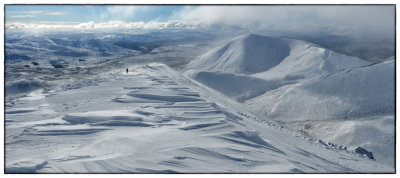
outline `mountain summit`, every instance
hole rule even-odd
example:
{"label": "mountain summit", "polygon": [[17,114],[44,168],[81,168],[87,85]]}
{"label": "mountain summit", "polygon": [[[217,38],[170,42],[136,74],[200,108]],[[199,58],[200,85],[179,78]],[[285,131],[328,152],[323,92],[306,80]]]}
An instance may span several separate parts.
{"label": "mountain summit", "polygon": [[198,59],[190,64],[188,68],[200,68],[204,70],[214,70],[244,74],[251,74],[261,72],[269,69],[277,65],[290,54],[289,44],[285,41],[281,39],[251,34],[246,35],[240,36],[231,40],[222,46],[214,49],[203,55]]}

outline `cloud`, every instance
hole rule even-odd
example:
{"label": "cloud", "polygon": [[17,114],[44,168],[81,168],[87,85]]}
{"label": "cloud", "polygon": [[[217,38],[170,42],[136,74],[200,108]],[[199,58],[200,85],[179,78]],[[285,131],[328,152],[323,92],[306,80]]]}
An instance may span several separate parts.
{"label": "cloud", "polygon": [[262,30],[263,29],[288,30],[303,32],[314,32],[323,30],[341,33],[344,32],[356,34],[360,33],[364,34],[373,33],[389,33],[394,34],[394,6],[372,5],[311,5],[269,6],[199,6],[195,7],[191,6],[186,7],[174,14],[175,18],[180,19],[184,21],[195,22],[212,26],[229,26],[242,28]]}
{"label": "cloud", "polygon": [[48,12],[44,14],[47,15],[64,15],[68,13],[63,12]]}
{"label": "cloud", "polygon": [[11,31],[9,32],[16,31],[29,31],[27,32],[36,31],[57,30],[71,30],[74,25],[73,23],[67,23],[43,22],[32,23],[16,22],[12,22],[10,23],[6,23],[5,28],[6,26],[6,31]]}
{"label": "cloud", "polygon": [[14,22],[6,22],[6,30],[13,31],[26,31],[37,30],[50,31],[55,30],[59,31],[66,30],[64,31],[83,30],[125,30],[148,29],[156,29],[179,28],[197,28],[196,24],[186,23],[182,21],[176,20],[169,20],[171,21],[159,22],[154,21],[150,22],[136,22],[114,21],[100,22],[96,23],[92,21],[83,23],[75,23],[53,22],[38,22],[34,23]]}
{"label": "cloud", "polygon": [[30,15],[15,15],[10,17],[17,18],[31,18],[36,16]]}
{"label": "cloud", "polygon": [[[311,35],[315,33],[355,35],[384,36],[394,39],[395,21],[394,6],[390,5],[256,5],[249,6],[243,5],[223,6],[219,5],[211,6],[202,5],[196,6],[186,6],[176,10],[170,17],[164,19],[173,19],[175,20],[161,21],[158,19],[149,20],[142,18],[140,22],[135,20],[140,20],[139,16],[145,14],[154,13],[158,13],[157,10],[150,6],[132,6],[117,5],[113,6],[107,6],[102,12],[91,10],[92,16],[96,18],[96,22],[87,22],[75,24],[51,23],[35,23],[15,24],[8,22],[6,26],[10,30],[22,30],[32,28],[52,29],[63,30],[72,30],[81,29],[86,30],[141,29],[189,28],[197,28],[226,30],[245,30],[254,32],[263,31],[293,32]],[[65,12],[26,11],[21,13],[56,15],[64,15]]]}
{"label": "cloud", "polygon": [[17,13],[30,14],[37,14],[45,12],[43,11],[13,11],[13,13]]}
{"label": "cloud", "polygon": [[90,21],[92,22],[85,23],[81,23],[75,26],[69,28],[73,28],[75,27],[79,29],[92,29],[96,27],[94,26],[96,26],[94,22]]}
{"label": "cloud", "polygon": [[[67,14],[66,12],[62,12],[58,11],[58,12],[40,11],[10,11],[9,13],[27,14],[44,15],[63,15]],[[13,17],[35,17],[31,15],[16,15],[14,16],[10,16]]]}

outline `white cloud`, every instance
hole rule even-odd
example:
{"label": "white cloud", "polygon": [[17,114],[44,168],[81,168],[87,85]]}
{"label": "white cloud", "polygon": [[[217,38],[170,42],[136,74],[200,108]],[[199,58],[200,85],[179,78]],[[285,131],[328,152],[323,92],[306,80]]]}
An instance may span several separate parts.
{"label": "white cloud", "polygon": [[70,28],[86,29],[94,29],[96,25],[94,22],[91,21],[86,23],[81,23],[75,26],[69,27]]}
{"label": "white cloud", "polygon": [[68,13],[63,12],[48,12],[44,14],[47,15],[64,15]]}
{"label": "white cloud", "polygon": [[[167,19],[177,19],[163,22],[158,21],[142,22],[129,22],[135,19],[135,14],[147,13],[152,8],[149,6],[109,6],[102,15],[97,14],[99,21],[106,19],[110,21],[100,22],[90,22],[74,24],[56,23],[21,23],[15,24],[8,22],[6,26],[8,30],[22,30],[31,28],[35,28],[65,30],[75,30],[79,29],[83,30],[120,29],[154,29],[177,28],[205,28],[228,29],[241,29],[255,31],[270,30],[305,33],[312,34],[316,32],[323,32],[332,34],[357,34],[393,37],[395,28],[394,23],[394,6],[370,5],[304,5],[300,6],[296,5],[279,6],[275,5],[271,6],[266,5],[250,6],[205,6],[202,5],[198,6],[188,6],[177,11]],[[51,15],[60,15],[64,12],[25,11],[24,13],[43,13],[54,13]]]}
{"label": "white cloud", "polygon": [[380,34],[394,33],[394,6],[364,5],[308,5],[298,6],[294,5],[284,6],[277,6],[207,6],[187,7],[174,14],[174,17],[181,20],[216,26],[233,26],[242,28],[259,29],[268,29],[300,31],[309,32],[313,32],[321,30],[328,30],[340,32],[344,31],[359,34],[359,33],[366,34],[371,33]]}
{"label": "white cloud", "polygon": [[182,21],[174,20],[163,22],[136,22],[113,21],[103,22],[96,23],[92,21],[84,23],[79,23],[47,22],[26,23],[22,22],[6,22],[6,29],[11,31],[40,30],[69,30],[67,31],[76,30],[119,30],[123,29],[126,30],[133,29],[131,30],[140,29],[155,29],[178,28],[195,28],[197,24],[186,23]]}
{"label": "white cloud", "polygon": [[11,12],[16,13],[31,14],[37,14],[45,12],[43,11],[13,11]]}
{"label": "white cloud", "polygon": [[[26,14],[45,15],[63,15],[67,14],[66,12],[56,11],[57,12],[41,11],[10,11],[8,13]],[[35,17],[31,15],[16,15],[14,16],[10,16],[13,17]]]}
{"label": "white cloud", "polygon": [[30,15],[15,15],[10,17],[17,18],[31,18],[36,16]]}

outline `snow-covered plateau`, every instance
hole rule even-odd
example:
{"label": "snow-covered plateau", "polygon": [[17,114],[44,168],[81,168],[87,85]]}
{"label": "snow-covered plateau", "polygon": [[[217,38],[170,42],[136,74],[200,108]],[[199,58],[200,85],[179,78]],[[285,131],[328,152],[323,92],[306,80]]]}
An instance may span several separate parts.
{"label": "snow-covered plateau", "polygon": [[[104,69],[105,64],[90,63],[90,67],[103,65],[101,69],[92,69],[92,73],[72,73],[67,71],[82,70],[74,67],[55,69],[43,67],[40,72],[49,71],[52,75],[25,81],[19,75],[29,75],[29,70],[36,70],[34,65],[15,74],[6,69],[6,76],[12,76],[16,80],[6,82],[5,123],[5,173],[12,173],[390,173],[394,173],[394,108],[394,59],[374,64],[358,58],[344,55],[304,41],[255,35],[251,34],[237,37],[209,50],[178,70],[161,63],[134,64],[129,62]],[[119,48],[106,44],[107,48],[115,52],[125,51],[128,55],[139,55],[138,51]],[[170,48],[164,46],[155,48],[161,55]],[[74,59],[75,63],[88,63],[94,59],[78,61]],[[202,51],[186,45],[187,50]],[[11,68],[15,65],[7,63],[6,67]],[[124,71],[129,63],[129,72]],[[121,54],[117,61],[123,61]]]}

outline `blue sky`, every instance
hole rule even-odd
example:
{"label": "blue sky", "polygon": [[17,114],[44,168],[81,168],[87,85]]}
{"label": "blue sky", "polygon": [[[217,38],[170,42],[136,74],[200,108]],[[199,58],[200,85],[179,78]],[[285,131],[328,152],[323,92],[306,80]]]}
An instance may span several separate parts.
{"label": "blue sky", "polygon": [[30,22],[35,21],[80,22],[87,22],[91,21],[96,22],[104,22],[113,20],[130,21],[135,21],[148,22],[153,20],[164,21],[171,20],[173,13],[178,11],[184,7],[182,6],[175,6],[171,5],[167,6],[132,6],[124,5],[120,6],[100,5],[29,5],[6,5],[6,21],[13,21]]}

